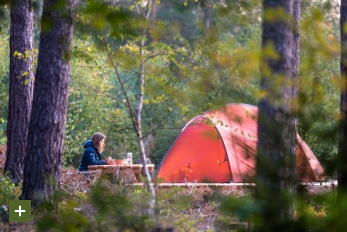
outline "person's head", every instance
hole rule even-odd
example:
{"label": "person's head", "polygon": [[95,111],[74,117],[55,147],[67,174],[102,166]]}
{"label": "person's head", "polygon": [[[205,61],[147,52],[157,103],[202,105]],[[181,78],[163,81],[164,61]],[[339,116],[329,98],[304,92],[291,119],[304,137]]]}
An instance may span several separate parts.
{"label": "person's head", "polygon": [[94,133],[91,138],[92,144],[93,142],[94,147],[98,149],[98,152],[102,152],[104,148],[104,141],[106,137],[105,135],[99,132],[95,133]]}

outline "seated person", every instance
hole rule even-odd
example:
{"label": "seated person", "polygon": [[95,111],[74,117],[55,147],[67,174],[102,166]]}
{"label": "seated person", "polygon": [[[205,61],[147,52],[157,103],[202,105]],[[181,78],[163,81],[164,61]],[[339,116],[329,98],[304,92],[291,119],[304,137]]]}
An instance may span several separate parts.
{"label": "seated person", "polygon": [[91,165],[105,165],[109,163],[113,163],[113,159],[111,157],[107,157],[106,160],[101,160],[101,154],[104,148],[104,143],[106,136],[99,132],[92,135],[91,140],[86,141],[84,145],[84,151],[79,168],[79,171],[89,171],[88,166]]}

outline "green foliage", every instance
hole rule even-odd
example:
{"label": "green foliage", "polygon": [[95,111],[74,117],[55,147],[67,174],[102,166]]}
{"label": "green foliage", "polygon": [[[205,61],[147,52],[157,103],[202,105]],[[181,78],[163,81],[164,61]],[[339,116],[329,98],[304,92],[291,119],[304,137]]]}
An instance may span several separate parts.
{"label": "green foliage", "polygon": [[[233,102],[239,102],[256,103],[255,93],[258,85],[256,80],[259,78],[258,65],[260,38],[260,22],[258,19],[262,10],[253,10],[256,6],[260,7],[259,1],[255,1],[249,2],[248,8],[246,3],[242,1],[230,2],[225,6],[220,1],[215,1],[207,6],[211,11],[213,16],[213,24],[210,29],[204,29],[202,24],[203,10],[197,2],[187,1],[187,6],[181,2],[169,3],[166,0],[163,4],[173,7],[161,8],[157,14],[161,24],[170,25],[168,28],[178,23],[179,36],[171,36],[172,39],[168,39],[171,34],[165,33],[165,38],[160,38],[160,40],[171,45],[176,54],[170,61],[170,70],[176,79],[175,84],[180,89],[179,96],[174,96],[183,112],[188,116],[185,120],[217,105]],[[189,33],[190,37],[185,35],[185,26],[190,25]],[[205,32],[199,34],[199,37],[194,35],[195,31]],[[254,17],[250,17],[250,11]],[[185,53],[179,53],[182,49]],[[195,44],[190,47],[190,43]],[[192,10],[195,14],[191,14]],[[177,20],[173,19],[177,16]]]}
{"label": "green foliage", "polygon": [[300,208],[302,216],[307,223],[307,228],[312,228],[311,231],[318,232],[329,231],[333,231],[340,232],[344,231],[347,225],[344,219],[347,208],[346,199],[346,194],[341,195],[337,196],[333,192],[328,194],[323,194],[312,197],[310,207],[302,207]]}
{"label": "green foliage", "polygon": [[[337,197],[335,192],[327,189],[328,188],[320,186],[313,187],[308,191],[309,187],[300,186],[303,191],[299,191],[295,198],[296,212],[295,220],[290,221],[286,221],[279,225],[276,231],[344,231],[346,222],[343,219],[347,208],[346,201],[346,195],[344,194],[339,197]],[[250,195],[240,197],[231,196],[223,200],[219,208],[220,216],[216,222],[216,228],[217,228],[223,231],[254,231],[254,224],[255,220],[263,220],[254,216],[264,209],[264,207],[254,200]],[[270,230],[270,224],[266,227]]]}
{"label": "green foliage", "polygon": [[[140,56],[139,41],[143,38],[141,32],[148,26],[143,51],[145,63],[145,92],[142,118],[144,137],[154,147],[147,146],[149,155],[155,163],[159,163],[186,122],[192,117],[218,105],[235,102],[242,102],[256,105],[259,97],[259,67],[261,40],[261,21],[262,13],[260,0],[215,1],[186,0],[178,1],[165,0],[157,1],[156,21],[145,22],[142,16],[144,12],[138,1],[116,1],[112,4],[91,0],[79,5],[73,49],[71,78],[63,165],[77,168],[83,151],[83,143],[98,131],[107,135],[104,154],[123,159],[127,152],[133,152],[135,159],[139,156],[135,132],[118,78],[122,81],[134,110],[137,103]],[[298,107],[299,133],[310,146],[324,166],[327,173],[334,178],[336,167],[340,81],[339,72],[339,37],[338,4],[321,0],[317,1],[302,1],[300,74]],[[70,199],[65,196],[56,200],[56,205],[37,209],[38,231],[56,230],[61,231],[137,231],[152,227],[154,222],[146,216],[148,196],[144,189],[136,189],[99,183],[90,195],[76,196]],[[202,193],[202,199],[198,188],[185,190],[175,188],[158,193],[159,224],[179,227],[183,231],[193,231],[204,219],[193,219],[188,213],[215,210],[224,198],[215,193]],[[312,231],[340,230],[346,227],[343,214],[346,210],[346,199],[333,196],[318,196],[306,199],[297,199],[298,219],[284,225],[293,230],[305,227]],[[222,203],[216,225],[221,231],[236,230],[252,230],[253,215],[262,210],[261,206],[250,197],[228,199]],[[3,33],[0,39],[0,143],[5,143],[9,75],[9,36]],[[0,176],[0,200],[4,202],[18,198],[20,189],[9,182],[7,177]],[[9,31],[9,9],[6,5],[0,12],[1,21],[0,32]],[[211,25],[207,28],[203,21],[206,11],[211,12]]]}
{"label": "green foliage", "polygon": [[9,26],[10,16],[9,18],[10,13],[9,0],[1,0],[0,3],[0,30],[1,34],[5,33],[9,28]]}
{"label": "green foliage", "polygon": [[176,228],[180,231],[215,231],[213,227],[207,227],[212,224],[207,222],[214,219],[218,207],[225,197],[224,193],[221,193],[220,189],[214,189],[212,190],[208,188],[198,187],[189,188],[183,187],[171,187],[173,188],[159,189],[157,193],[157,209],[158,213],[157,218],[157,224]]}
{"label": "green foliage", "polygon": [[21,185],[17,186],[12,182],[10,178],[3,174],[0,174],[0,205],[8,205],[9,201],[9,200],[13,200],[18,199],[21,192]]}
{"label": "green foliage", "polygon": [[[104,186],[100,184],[96,186],[91,196],[91,200],[98,211],[98,219],[101,224],[109,224],[111,227],[118,228],[119,231],[123,231],[127,229],[129,231],[135,231],[146,230],[148,227],[147,223],[151,221],[146,214],[146,210],[148,209],[148,205],[146,208],[146,200],[149,199],[145,192],[140,193],[142,197],[140,198],[134,198],[138,201],[134,202],[128,199],[132,199],[131,196],[127,195],[127,192],[123,193],[116,190],[117,186],[111,186],[111,189]],[[104,227],[104,231],[108,231],[110,230]]]}
{"label": "green foliage", "polygon": [[230,197],[224,200],[219,208],[220,216],[216,222],[216,226],[219,230],[224,231],[248,231],[250,227],[251,219],[252,215],[259,211],[258,207],[256,203],[253,199],[248,196],[240,198],[234,197]]}
{"label": "green foliage", "polygon": [[9,92],[8,94],[9,76],[9,61],[8,57],[9,51],[9,35],[4,34],[0,36],[0,90],[1,88],[0,95],[0,139],[1,137],[0,143],[2,144],[6,144],[6,130],[7,126],[8,106],[8,98]]}
{"label": "green foliage", "polygon": [[314,4],[307,2],[302,5],[301,40],[300,75],[299,86],[299,107],[298,111],[299,117],[299,133],[309,145],[323,165],[330,176],[334,176],[334,170],[336,170],[333,164],[337,154],[338,134],[338,121],[340,94],[339,58],[340,54],[339,47],[339,29],[337,5],[331,3],[327,5],[325,1],[319,1]]}
{"label": "green foliage", "polygon": [[76,199],[66,199],[56,203],[56,207],[52,207],[48,204],[44,204],[38,208],[36,208],[36,216],[38,219],[36,226],[38,231],[53,231],[51,230],[58,231],[92,231],[97,229],[92,222],[85,217],[82,213],[78,211]]}
{"label": "green foliage", "polygon": [[[9,5],[5,6],[1,6],[2,4],[0,3],[0,33],[2,34],[6,34],[6,30],[7,32],[9,28],[9,23],[10,19],[9,15],[10,15]],[[1,3],[3,1],[4,3],[9,1],[5,0],[2,0],[0,1]]]}
{"label": "green foliage", "polygon": [[[155,145],[147,153],[157,165],[160,162],[186,122],[195,116],[218,105],[234,102],[242,102],[256,105],[259,94],[259,63],[261,39],[261,0],[245,1],[210,1],[208,6],[203,5],[202,1],[157,1],[157,11],[155,24],[151,24],[147,34],[144,51],[146,76],[144,105],[142,122],[145,139],[152,137]],[[145,26],[145,22],[138,13],[138,7],[134,2],[120,1],[114,4],[107,4],[96,1],[89,1],[78,9],[72,61],[72,73],[69,96],[69,108],[67,121],[64,156],[64,166],[72,166],[77,168],[83,151],[83,144],[94,132],[99,131],[107,135],[105,154],[118,158],[123,158],[127,152],[133,152],[135,160],[138,156],[136,137],[123,94],[105,48],[105,40],[117,65],[133,106],[135,107],[138,85],[139,47],[140,34]],[[334,163],[337,152],[337,137],[340,83],[339,72],[339,40],[338,5],[332,2],[322,1],[309,2],[305,0],[302,4],[300,73],[299,90],[299,133],[311,147],[330,175],[334,176]],[[9,37],[4,33],[0,38],[0,127],[1,143],[5,143],[8,106],[9,60]],[[3,8],[5,15],[0,26],[2,31],[9,31],[9,11],[7,6]],[[208,29],[203,25],[204,12],[207,8],[211,12],[213,24]]]}
{"label": "green foliage", "polygon": [[[157,11],[155,24],[151,25],[147,35],[144,51],[146,76],[144,105],[142,122],[145,139],[152,137],[155,145],[148,149],[148,154],[155,163],[159,163],[185,124],[193,117],[218,105],[234,102],[242,102],[256,105],[259,94],[259,65],[261,38],[261,0],[245,1],[210,1],[208,6],[195,1],[157,1]],[[107,135],[105,154],[118,158],[123,158],[127,152],[133,152],[135,160],[138,156],[136,136],[127,108],[124,103],[125,99],[105,48],[105,41],[117,66],[133,107],[137,104],[136,99],[138,92],[139,41],[145,22],[138,13],[138,6],[132,2],[121,1],[113,5],[94,1],[89,1],[78,9],[72,61],[72,73],[69,96],[69,108],[67,121],[64,156],[64,166],[72,166],[77,168],[83,151],[83,144],[94,132],[99,131]],[[339,42],[338,5],[324,1],[306,2],[302,3],[300,75],[299,88],[299,133],[311,147],[329,173],[334,176],[334,162],[337,152],[337,136],[339,93]],[[7,59],[9,50],[8,36],[4,35],[0,37],[0,79],[0,103],[0,136],[5,139],[8,96],[9,60]],[[203,25],[204,11],[207,9],[211,11],[213,25],[208,29]],[[5,30],[9,29],[9,21],[2,21]]]}
{"label": "green foliage", "polygon": [[[161,200],[164,202],[159,202],[159,207],[163,207],[164,208],[163,211],[169,211],[166,214],[170,213],[170,211],[181,211],[183,212],[190,209],[190,205],[189,203],[193,201],[194,196],[189,194],[185,194],[180,187],[177,187],[170,189],[170,191],[163,192],[161,196]],[[164,205],[169,205],[172,207],[168,208],[165,208]]]}
{"label": "green foliage", "polygon": [[143,213],[148,208],[145,204],[147,197],[145,192],[135,191],[132,189],[122,189],[117,185],[111,185],[106,181],[100,181],[93,189],[90,196],[82,200],[79,196],[68,197],[60,192],[56,197],[54,205],[50,204],[44,204],[35,209],[35,220],[37,220],[36,226],[38,231],[145,231],[149,228],[153,227],[153,222]]}
{"label": "green foliage", "polygon": [[90,0],[85,3],[87,4],[82,4],[77,16],[76,27],[79,31],[88,34],[92,34],[96,35],[100,33],[111,37],[115,39],[118,43],[122,43],[127,40],[138,35],[141,30],[141,25],[140,15],[135,13],[135,9],[129,7],[133,4],[122,2],[116,5],[106,3],[94,0]]}
{"label": "green foliage", "polygon": [[91,138],[92,134],[98,131],[104,133],[107,137],[105,145],[105,156],[112,156],[115,158],[123,158],[130,151],[135,153],[136,148],[135,135],[132,131],[131,121],[127,115],[127,110],[123,105],[122,101],[118,99],[117,93],[114,88],[114,83],[112,79],[112,70],[108,68],[104,53],[98,51],[91,41],[85,41],[77,38],[74,42],[74,52],[76,59],[73,60],[72,79],[70,86],[68,115],[67,119],[64,162],[65,166],[72,166],[77,167],[83,152],[83,145],[86,140]]}

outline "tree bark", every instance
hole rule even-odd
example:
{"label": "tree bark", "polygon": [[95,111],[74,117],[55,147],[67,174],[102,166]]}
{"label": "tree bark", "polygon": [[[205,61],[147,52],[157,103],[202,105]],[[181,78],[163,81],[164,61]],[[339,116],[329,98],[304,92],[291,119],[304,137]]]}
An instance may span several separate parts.
{"label": "tree bark", "polygon": [[346,192],[347,188],[347,23],[347,0],[341,0],[340,11],[340,38],[341,50],[340,67],[342,83],[341,89],[340,104],[340,122],[339,139],[338,162],[338,186],[339,192]]}
{"label": "tree bark", "polygon": [[145,54],[144,56],[145,36],[149,25],[148,21],[152,12],[151,12],[153,5],[151,0],[148,0],[148,8],[146,12],[145,19],[145,24],[143,33],[141,37],[140,44],[139,59],[140,57],[139,76],[139,88],[137,105],[135,119],[135,127],[137,131],[137,135],[138,143],[140,151],[140,156],[143,166],[144,173],[146,177],[146,185],[151,197],[149,201],[149,215],[154,215],[155,210],[155,192],[153,182],[147,166],[147,158],[144,145],[142,127],[142,121],[141,123],[143,104],[144,94],[145,72]]}
{"label": "tree bark", "polygon": [[147,157],[145,151],[144,143],[143,139],[142,126],[141,120],[142,116],[141,115],[143,106],[144,88],[145,76],[144,71],[145,73],[144,60],[144,55],[143,51],[144,47],[144,38],[142,38],[140,44],[140,68],[139,87],[139,91],[138,102],[136,112],[135,122],[136,122],[137,133],[138,143],[140,151],[140,156],[143,166],[144,173],[146,177],[146,185],[148,190],[151,195],[151,198],[149,203],[150,207],[149,213],[150,215],[154,214],[155,200],[155,193],[153,184],[151,176],[148,170],[147,163]]}
{"label": "tree bark", "polygon": [[[139,54],[139,88],[138,93],[137,104],[135,112],[134,112],[126,89],[120,77],[120,74],[109,49],[105,38],[103,40],[107,51],[110,62],[115,71],[117,77],[126,100],[126,104],[129,110],[129,113],[136,133],[137,139],[138,144],[140,152],[140,157],[143,167],[144,173],[146,177],[145,183],[148,191],[151,197],[149,201],[149,206],[148,215],[154,215],[155,209],[155,202],[156,196],[154,187],[151,176],[148,169],[147,164],[147,160],[144,143],[142,128],[142,114],[144,94],[145,74],[145,57],[144,50],[146,33],[148,32],[149,20],[155,3],[150,0],[147,3],[148,8],[144,11],[146,12],[144,16],[145,23],[143,32],[140,38],[139,47],[140,47]],[[141,16],[143,11],[142,11],[138,5],[138,11]]]}
{"label": "tree bark", "polygon": [[23,175],[24,159],[27,142],[28,127],[29,123],[32,103],[33,89],[34,84],[33,80],[33,3],[31,0],[11,0],[11,18],[10,41],[10,75],[9,98],[9,110],[7,128],[7,146],[5,172],[9,172],[9,176],[16,185],[22,180]]}
{"label": "tree bark", "polygon": [[29,136],[25,161],[24,176],[21,199],[31,199],[33,205],[39,204],[43,201],[50,201],[52,197],[59,187],[59,183],[63,150],[67,109],[68,97],[68,90],[70,75],[70,65],[69,60],[71,55],[73,32],[73,24],[75,4],[74,0],[57,1],[55,0],[46,0],[43,6],[38,64],[36,76],[31,118],[29,126]]}
{"label": "tree bark", "polygon": [[[259,111],[258,116],[258,137],[257,152],[256,197],[260,204],[263,205],[256,228],[259,231],[275,231],[280,229],[287,222],[293,219],[293,198],[291,196],[295,190],[295,168],[296,134],[295,101],[297,89],[297,82],[293,70],[293,34],[291,20],[293,13],[294,0],[285,0],[281,1],[273,0],[263,0],[262,47],[263,51],[261,67],[261,82],[260,86],[264,96],[260,100],[258,104]],[[277,55],[273,55],[274,51]],[[268,51],[272,49],[273,52]]]}
{"label": "tree bark", "polygon": [[210,3],[212,5],[209,1],[210,0],[202,0],[200,3],[203,10],[203,21],[204,27],[207,31],[212,25],[212,15]]}
{"label": "tree bark", "polygon": [[[293,23],[294,21],[293,30],[294,30],[293,35],[293,50],[292,65],[293,65],[292,69],[292,73],[294,82],[293,91],[293,96],[295,100],[298,95],[299,77],[300,53],[300,27],[301,11],[300,0],[294,0],[293,9]],[[295,116],[295,124],[297,127],[297,119]],[[293,102],[296,104],[297,102],[298,101]]]}

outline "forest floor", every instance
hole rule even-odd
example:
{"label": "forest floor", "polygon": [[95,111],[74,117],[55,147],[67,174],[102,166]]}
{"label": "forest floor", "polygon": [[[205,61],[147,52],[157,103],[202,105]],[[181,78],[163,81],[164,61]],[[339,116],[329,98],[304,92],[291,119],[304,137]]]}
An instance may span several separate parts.
{"label": "forest floor", "polygon": [[[162,209],[158,212],[159,216],[156,219],[158,226],[169,228],[173,228],[175,232],[184,231],[226,231],[222,228],[227,228],[231,231],[246,230],[251,226],[247,221],[240,221],[237,216],[223,216],[220,212],[219,208],[222,201],[231,196],[235,198],[249,198],[252,196],[253,186],[248,186],[200,187],[197,185],[193,187],[158,188],[157,197],[158,207]],[[81,180],[81,176],[72,174],[73,170],[64,170],[61,180],[62,189],[72,198],[80,199],[78,198],[86,199],[91,193],[95,182],[87,180]],[[37,221],[40,218],[34,216],[34,222],[28,223],[2,222],[0,217],[0,232],[14,231],[18,232],[25,231],[36,231]],[[94,205],[90,201],[78,200],[79,204],[73,208],[74,211],[83,215],[89,220],[96,221],[98,212]],[[326,193],[334,190],[336,186],[333,181],[331,184],[327,183],[325,185],[312,183],[306,185],[302,188],[307,196]],[[108,182],[107,190],[110,195],[120,193],[124,194],[124,190],[131,185],[124,182],[117,186],[113,183]],[[3,167],[3,157],[0,153],[0,172]],[[146,192],[142,186],[140,189],[131,189],[135,192]],[[56,220],[64,223],[64,220],[57,215]],[[315,209],[316,213],[319,214],[320,208],[318,205]],[[0,202],[1,206],[5,202]],[[66,173],[71,173],[67,176],[66,177]],[[132,199],[134,195],[131,196],[127,193]],[[0,191],[0,200],[2,199]]]}
{"label": "forest floor", "polygon": [[[168,193],[170,196],[165,200],[161,199],[161,204],[167,205],[161,211],[157,221],[161,228],[176,228],[172,231],[178,232],[183,231],[189,231],[193,232],[198,231],[246,231],[251,225],[247,222],[239,220],[237,216],[233,215],[224,216],[220,214],[219,209],[220,202],[217,198],[222,199],[223,196],[232,196],[236,198],[246,198],[251,195],[252,189],[240,187],[226,187],[218,189],[211,189],[207,187],[193,189],[183,188],[172,190],[166,189],[158,190],[158,197],[166,197]],[[36,225],[33,223],[8,223],[0,222],[0,232],[19,231],[36,231]],[[99,211],[89,202],[83,202],[76,209],[87,218],[94,220]],[[308,194],[314,194],[325,193],[332,190],[330,189],[332,188],[312,186],[306,189]],[[315,209],[319,215],[320,206],[317,206]],[[170,210],[166,208],[170,206]],[[56,231],[63,231],[61,230],[53,230]],[[110,230],[102,230],[105,231],[112,231]],[[128,230],[132,231],[136,230]]]}

